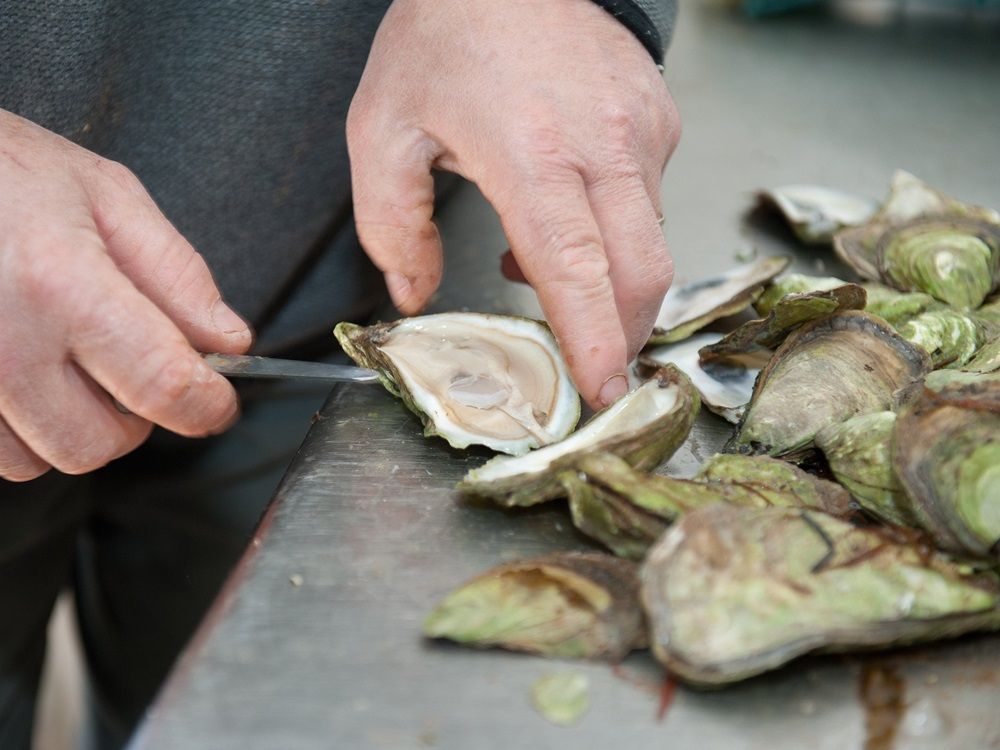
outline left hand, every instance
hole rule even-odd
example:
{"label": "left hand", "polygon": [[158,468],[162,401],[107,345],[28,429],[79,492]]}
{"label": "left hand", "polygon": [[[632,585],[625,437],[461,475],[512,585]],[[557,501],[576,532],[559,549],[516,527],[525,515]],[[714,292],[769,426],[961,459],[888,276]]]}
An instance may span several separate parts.
{"label": "left hand", "polygon": [[476,183],[497,211],[521,273],[535,289],[581,395],[594,407],[606,405],[626,391],[625,370],[647,339],[674,270],[659,224],[661,173],[680,136],[679,118],[654,60],[630,31],[590,0],[394,0],[380,27],[347,121],[357,228],[363,247],[384,274],[394,303],[405,314],[417,314],[438,287],[442,272],[442,246],[433,219],[432,167],[455,172]]}

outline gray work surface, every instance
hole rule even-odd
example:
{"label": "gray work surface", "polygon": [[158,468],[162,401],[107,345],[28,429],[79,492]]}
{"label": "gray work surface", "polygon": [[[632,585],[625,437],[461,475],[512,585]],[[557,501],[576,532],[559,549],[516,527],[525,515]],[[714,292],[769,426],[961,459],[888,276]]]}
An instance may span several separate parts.
{"label": "gray work surface", "polygon": [[[481,652],[421,640],[421,622],[435,602],[463,580],[501,561],[562,548],[585,548],[561,503],[518,514],[461,502],[452,488],[464,471],[483,462],[486,453],[462,454],[421,435],[418,420],[379,387],[348,386],[335,389],[294,462],[246,556],[181,660],[133,745],[151,750],[441,747],[468,750],[487,748],[860,748],[866,745],[865,712],[857,692],[864,657],[810,658],[772,675],[711,694],[681,688],[665,718],[656,718],[661,671],[647,653],[633,655],[617,673],[609,665],[552,661],[496,651]],[[872,12],[873,1],[755,22],[696,3],[685,3],[666,74],[684,119],[685,135],[663,181],[666,230],[677,261],[678,283],[733,266],[736,251],[795,252],[800,271],[841,271],[825,250],[800,251],[777,224],[746,215],[755,187],[810,181],[881,197],[893,168],[904,167],[963,199],[1000,208],[1000,25],[995,16]],[[948,644],[880,655],[903,673],[906,706],[895,748],[1000,748],[1000,637],[982,636]],[[440,215],[447,248],[447,280],[432,310],[464,309],[539,314],[531,291],[501,280],[497,259],[506,246],[494,215],[473,189],[465,189]],[[530,686],[541,675],[566,670],[583,672],[591,679],[592,707],[576,727],[562,729],[546,722],[529,705]],[[719,447],[729,430],[721,420],[704,414],[689,441],[665,469],[685,474]]]}

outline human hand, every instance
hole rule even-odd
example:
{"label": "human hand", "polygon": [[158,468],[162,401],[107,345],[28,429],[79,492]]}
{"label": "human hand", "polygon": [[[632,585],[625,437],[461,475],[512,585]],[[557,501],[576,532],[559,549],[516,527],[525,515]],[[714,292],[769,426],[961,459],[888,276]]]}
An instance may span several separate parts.
{"label": "human hand", "polygon": [[[19,117],[0,111],[0,477],[17,482],[35,478],[52,467],[73,475],[90,471],[135,448],[147,438],[154,423],[189,437],[220,431],[236,417],[238,405],[231,385],[205,365],[193,346],[205,351],[244,352],[252,339],[246,324],[223,303],[205,262],[169,223],[131,172]],[[133,413],[123,414],[115,407],[112,397]]]}
{"label": "human hand", "polygon": [[384,273],[393,302],[406,315],[420,311],[441,282],[443,248],[433,222],[432,166],[453,171],[476,183],[498,213],[520,271],[537,293],[579,390],[591,406],[601,407],[626,391],[625,370],[647,339],[672,275],[673,265],[658,222],[661,174],[679,138],[679,118],[653,59],[630,31],[590,0],[506,0],[394,0],[380,27],[347,121],[357,228],[364,249]]}

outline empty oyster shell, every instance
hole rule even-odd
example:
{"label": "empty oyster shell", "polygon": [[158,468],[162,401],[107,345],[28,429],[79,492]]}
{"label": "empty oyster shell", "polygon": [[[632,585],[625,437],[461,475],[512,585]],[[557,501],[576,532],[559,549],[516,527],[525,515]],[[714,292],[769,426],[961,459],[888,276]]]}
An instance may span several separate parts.
{"label": "empty oyster shell", "polygon": [[704,279],[669,290],[660,309],[649,344],[662,344],[680,341],[714,320],[746,310],[762,292],[763,285],[783,271],[791,261],[786,257],[767,257],[750,264],[731,269],[717,277]]}
{"label": "empty oyster shell", "polygon": [[800,241],[810,244],[828,244],[838,230],[863,224],[878,211],[879,203],[872,199],[825,187],[806,185],[791,185],[759,192],[760,199],[774,205],[782,214]]}
{"label": "empty oyster shell", "polygon": [[685,440],[698,413],[699,399],[688,378],[673,366],[659,369],[654,376],[597,414],[576,432],[564,440],[517,458],[497,457],[466,474],[459,486],[460,491],[492,499],[503,506],[522,506],[531,505],[560,496],[561,490],[557,476],[559,467],[588,452],[609,452],[623,457],[638,468],[653,468],[671,455]]}
{"label": "empty oyster shell", "polygon": [[553,336],[544,324],[526,318],[472,313],[448,313],[412,318],[365,327],[341,322],[334,331],[345,352],[360,365],[379,371],[383,385],[423,420],[426,435],[439,435],[456,449],[479,443],[500,452],[521,455],[536,447],[558,441],[574,428],[580,413],[579,396],[574,389]]}
{"label": "empty oyster shell", "polygon": [[617,457],[606,454],[593,454],[579,458],[573,467],[559,475],[568,495],[574,524],[579,530],[604,544],[618,556],[640,559],[672,521],[684,513],[719,502],[749,507],[764,507],[770,505],[814,508],[841,515],[852,513],[856,508],[847,492],[836,484],[815,477],[785,462],[763,457],[717,456],[707,462],[696,477],[690,480],[647,474],[637,471]]}
{"label": "empty oyster shell", "polygon": [[867,294],[867,300],[865,311],[883,318],[891,324],[897,326],[934,305],[938,304],[930,295],[920,292],[901,292],[879,283],[869,282],[862,285],[865,289]]}
{"label": "empty oyster shell", "polygon": [[759,298],[752,305],[759,316],[767,316],[778,302],[787,295],[819,291],[824,291],[845,285],[849,282],[833,277],[818,277],[795,273],[789,273],[773,280],[767,285]]}
{"label": "empty oyster shell", "polygon": [[909,508],[909,503],[894,474],[891,458],[892,434],[897,415],[891,411],[882,411],[853,417],[844,422],[827,426],[816,435],[815,444],[826,456],[830,469],[836,478],[858,501],[862,507],[881,520],[899,525],[916,525],[916,519]]}
{"label": "empty oyster shell", "polygon": [[829,290],[807,292],[788,295],[777,302],[765,318],[746,322],[716,343],[704,347],[698,352],[702,364],[732,355],[777,347],[792,331],[806,323],[837,311],[865,309],[866,293],[862,287],[854,284],[845,284]]}
{"label": "empty oyster shell", "polygon": [[855,415],[890,409],[894,392],[930,371],[930,363],[926,354],[902,338],[884,321],[861,311],[844,311],[805,325],[791,334],[776,352],[758,377],[753,396],[739,431],[727,447],[731,452],[769,454],[773,456],[796,456],[810,448],[817,432],[828,425],[840,423]]}
{"label": "empty oyster shell", "polygon": [[890,646],[950,637],[975,630],[1000,628],[1000,586],[993,572],[975,573],[917,544],[904,542],[895,531],[876,526],[862,528],[819,512],[787,508],[743,508],[717,504],[682,516],[650,551],[641,570],[641,595],[650,625],[651,644],[656,658],[681,679],[703,685],[722,685],[765,672],[811,651],[838,651]]}
{"label": "empty oyster shell", "polygon": [[929,532],[939,548],[984,557],[1000,558],[1000,382],[996,376],[942,371],[937,378],[928,378],[924,396],[901,411],[895,425],[893,463],[896,475],[911,501],[911,506],[922,527]]}
{"label": "empty oyster shell", "polygon": [[688,376],[699,393],[704,406],[733,424],[738,423],[752,395],[755,380],[760,370],[756,367],[732,360],[721,360],[701,364],[698,352],[705,346],[716,343],[724,337],[720,333],[701,333],[679,343],[657,347],[644,352],[640,359],[646,366],[655,367],[672,364]]}
{"label": "empty oyster shell", "polygon": [[434,638],[443,638],[478,647],[498,646],[507,649],[566,658],[601,658],[619,660],[631,650],[645,645],[644,617],[637,596],[638,582],[634,563],[601,553],[560,553],[499,566],[467,582],[444,599],[425,621],[424,635]]}
{"label": "empty oyster shell", "polygon": [[982,341],[983,333],[981,326],[968,315],[942,305],[938,304],[895,326],[902,337],[924,350],[931,358],[932,366],[936,368],[948,366],[959,367],[971,359]]}
{"label": "empty oyster shell", "polygon": [[906,171],[898,170],[893,176],[888,197],[880,210],[867,222],[860,226],[843,230],[834,237],[834,251],[864,279],[881,280],[877,248],[884,232],[916,220],[929,217],[963,217],[995,224],[1000,223],[1000,214],[992,210],[960,202],[935,189]]}

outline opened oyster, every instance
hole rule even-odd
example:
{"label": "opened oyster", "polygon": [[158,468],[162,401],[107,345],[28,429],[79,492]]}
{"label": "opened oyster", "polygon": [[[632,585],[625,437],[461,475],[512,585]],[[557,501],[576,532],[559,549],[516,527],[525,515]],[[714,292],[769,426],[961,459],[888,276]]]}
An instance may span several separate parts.
{"label": "opened oyster", "polygon": [[341,322],[334,331],[345,352],[360,365],[379,371],[383,385],[423,420],[426,435],[439,435],[458,449],[477,443],[507,454],[522,455],[531,449],[563,439],[579,420],[580,403],[552,335],[544,324],[526,318],[470,313],[448,313],[412,318],[365,327]]}
{"label": "opened oyster", "polygon": [[942,371],[928,380],[924,396],[900,412],[895,425],[893,463],[896,475],[908,495],[913,512],[940,548],[981,557],[1000,559],[1000,378],[990,375]]}
{"label": "opened oyster", "polygon": [[671,523],[683,514],[717,502],[749,507],[764,507],[770,505],[814,508],[845,516],[855,509],[848,493],[836,484],[812,476],[790,464],[770,458],[719,455],[705,463],[695,478],[688,480],[639,472],[617,457],[605,454],[583,456],[559,476],[568,494],[574,524],[579,530],[604,544],[618,556],[640,559]]}
{"label": "opened oyster", "polygon": [[909,508],[909,503],[894,474],[891,458],[892,434],[897,415],[890,410],[855,416],[844,422],[827,426],[816,435],[815,444],[823,452],[836,479],[858,500],[862,507],[881,520],[894,524],[916,525],[916,520]]}
{"label": "opened oyster", "polygon": [[646,366],[655,367],[672,364],[688,376],[699,393],[703,404],[706,408],[734,424],[738,423],[752,395],[754,383],[760,368],[731,359],[700,363],[699,352],[703,347],[716,343],[724,337],[720,333],[702,333],[676,344],[657,347],[643,353],[641,360]]}
{"label": "opened oyster", "polygon": [[653,653],[673,674],[699,685],[722,685],[771,670],[805,653],[890,646],[950,637],[975,630],[1000,628],[1000,585],[994,572],[977,573],[879,526],[861,527],[819,512],[788,508],[744,508],[718,504],[683,515],[650,551],[641,570],[641,597],[648,616]]}
{"label": "opened oyster", "polygon": [[607,452],[622,456],[638,468],[653,468],[671,455],[685,440],[697,415],[699,404],[697,393],[686,376],[675,368],[668,366],[661,369],[650,379],[598,413],[574,434],[559,442],[517,458],[497,457],[466,474],[458,488],[465,493],[491,498],[503,506],[527,506],[557,497],[562,493],[557,474],[558,467],[587,452]]}
{"label": "opened oyster", "polygon": [[782,272],[791,261],[785,257],[768,257],[748,265],[737,267],[718,276],[671,288],[668,292],[660,309],[649,344],[662,344],[680,341],[713,321],[746,310],[762,292],[764,284]]}
{"label": "opened oyster", "polygon": [[836,232],[843,228],[857,226],[864,223],[875,214],[879,206],[878,201],[837,190],[819,186],[803,185],[790,185],[758,193],[762,200],[775,206],[782,214],[800,241],[810,244],[825,244],[830,242]]}
{"label": "opened oyster", "polygon": [[618,660],[634,648],[645,646],[646,639],[643,614],[638,601],[637,567],[631,562],[600,553],[560,553],[499,566],[469,581],[448,596],[424,622],[424,635],[434,638],[445,638],[465,644],[483,647],[493,646],[565,658],[603,658]]}
{"label": "opened oyster", "polygon": [[765,287],[764,291],[752,305],[759,316],[767,316],[778,302],[787,295],[811,292],[826,291],[850,283],[841,279],[833,277],[818,277],[795,273],[789,273],[773,280]]}
{"label": "opened oyster", "polygon": [[883,281],[900,290],[925,292],[959,310],[969,310],[979,306],[1000,280],[1000,216],[992,210],[964,204],[949,197],[904,172],[898,172],[894,178],[889,198],[877,214],[864,225],[838,233],[833,242],[839,256],[864,278]]}
{"label": "opened oyster", "polygon": [[718,342],[704,347],[698,353],[703,363],[732,355],[777,347],[791,332],[805,323],[838,311],[864,309],[866,302],[866,291],[856,284],[845,284],[829,290],[804,292],[785,296],[775,304],[765,318],[746,322]]}
{"label": "opened oyster", "polygon": [[892,406],[893,393],[930,371],[930,363],[926,354],[903,339],[882,320],[860,311],[848,311],[834,314],[799,328],[787,338],[758,377],[753,397],[739,431],[727,447],[730,451],[744,453],[766,453],[773,456],[796,456],[810,448],[817,432],[830,424],[837,424],[859,414],[886,410]]}

